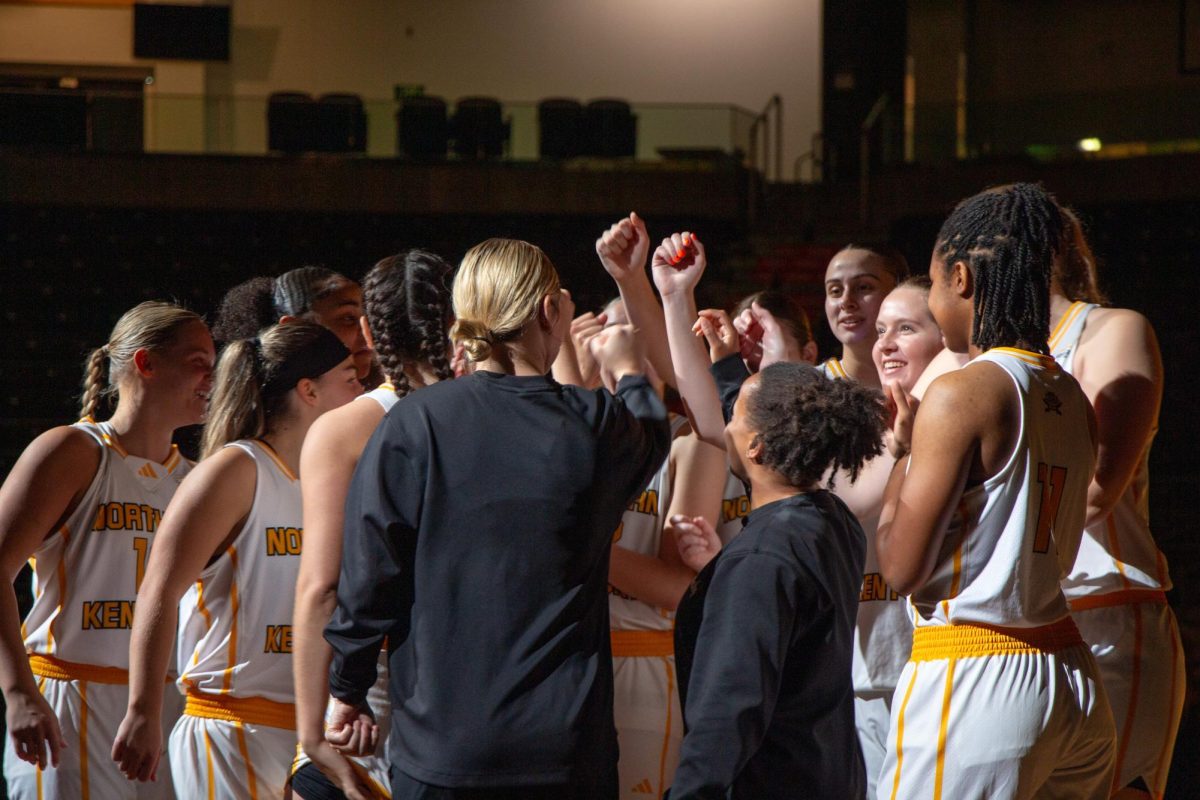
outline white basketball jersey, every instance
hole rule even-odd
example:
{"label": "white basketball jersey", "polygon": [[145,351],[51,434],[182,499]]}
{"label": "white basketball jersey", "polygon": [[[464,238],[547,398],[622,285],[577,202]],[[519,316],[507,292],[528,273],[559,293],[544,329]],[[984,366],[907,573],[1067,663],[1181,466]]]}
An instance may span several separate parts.
{"label": "white basketball jersey", "polygon": [[84,420],[72,426],[89,434],[101,445],[101,459],[95,476],[76,508],[59,530],[45,539],[30,560],[34,570],[35,602],[21,629],[27,651],[55,657],[70,662],[127,669],[134,604],[144,573],[155,531],[174,492],[192,465],[173,447],[167,461],[161,464],[126,453],[109,424]]}
{"label": "white basketball jersey", "polygon": [[858,520],[866,537],[866,554],[863,579],[856,620],[852,669],[854,690],[858,692],[876,692],[894,689],[911,651],[912,623],[908,613],[906,599],[894,591],[883,578],[876,549],[877,527],[882,510],[884,491],[896,460],[885,452],[865,463],[855,483],[851,485],[848,473],[838,472],[833,490],[845,503]]}
{"label": "white basketball jersey", "polygon": [[386,414],[400,399],[395,392],[394,385],[390,382],[385,382],[378,387],[355,398],[357,400],[371,400],[377,402],[383,409]]}
{"label": "white basketball jersey", "polygon": [[817,367],[828,379],[850,379],[840,361],[837,357],[831,357],[817,366]]}
{"label": "white basketball jersey", "polygon": [[243,527],[227,550],[203,571],[197,581],[189,588],[180,604],[179,667],[180,689],[237,697],[259,697],[281,703],[294,703],[292,672],[292,618],[303,531],[300,481],[272,450],[259,440],[240,440],[226,446],[240,448],[255,461],[257,480],[252,508]]}
{"label": "white basketball jersey", "polygon": [[[1085,529],[1076,561],[1062,587],[1068,599],[1134,589],[1169,590],[1172,586],[1165,557],[1155,544],[1149,525],[1149,494],[1148,457],[1156,426],[1141,455],[1130,484],[1107,518]],[[1073,363],[1087,319],[1095,304],[1074,302],[1060,322],[1050,338],[1050,351],[1065,371],[1073,374]]]}
{"label": "white basketball jersey", "polygon": [[742,531],[744,524],[744,519],[750,512],[750,502],[745,485],[737,476],[729,471],[724,491],[720,515],[716,528],[716,532],[723,546],[727,544]]}
{"label": "white basketball jersey", "polygon": [[[657,558],[660,551],[662,529],[666,520],[671,498],[671,459],[668,457],[643,491],[627,508],[613,538],[614,546]],[[614,630],[670,630],[673,626],[673,612],[653,606],[624,594],[614,587],[609,586],[610,627]],[[677,417],[671,421],[671,434],[672,442],[682,426],[687,423],[686,417]]]}
{"label": "white basketball jersey", "polygon": [[911,597],[918,625],[970,623],[1010,627],[1037,627],[1052,624],[1069,613],[1060,585],[1076,557],[1086,512],[1087,490],[1094,472],[1094,457],[1087,417],[1088,401],[1078,383],[1050,357],[1013,348],[994,348],[976,358],[966,369],[986,360],[1009,373],[1020,399],[1021,415],[1016,445],[1006,464],[993,477],[963,493],[954,524],[946,534],[935,570],[928,582]]}

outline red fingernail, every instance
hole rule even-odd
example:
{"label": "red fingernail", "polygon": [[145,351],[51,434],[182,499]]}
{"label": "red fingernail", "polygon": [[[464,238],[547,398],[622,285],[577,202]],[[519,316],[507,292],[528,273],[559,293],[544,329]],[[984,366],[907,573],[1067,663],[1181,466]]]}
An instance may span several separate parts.
{"label": "red fingernail", "polygon": [[677,253],[677,258],[680,259],[684,258],[686,254],[686,252],[684,249],[680,249]]}

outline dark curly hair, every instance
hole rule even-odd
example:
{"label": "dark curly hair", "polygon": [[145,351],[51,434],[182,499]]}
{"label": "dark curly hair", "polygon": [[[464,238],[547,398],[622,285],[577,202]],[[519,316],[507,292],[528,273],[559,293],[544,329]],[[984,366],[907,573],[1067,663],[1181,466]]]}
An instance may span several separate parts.
{"label": "dark curly hair", "polygon": [[761,370],[757,389],[745,397],[750,426],[756,432],[763,448],[762,465],[779,472],[792,486],[801,487],[818,482],[831,470],[846,470],[854,483],[864,462],[882,452],[887,418],[882,393],[850,381],[828,379],[816,368],[802,363],[780,362]]}
{"label": "dark curly hair", "polygon": [[972,342],[982,350],[1021,343],[1039,353],[1048,354],[1050,280],[1055,258],[1065,247],[1066,222],[1059,206],[1051,195],[1039,186],[1027,183],[1018,183],[987,190],[961,202],[946,220],[938,235],[935,251],[943,260],[948,272],[957,261],[967,264],[975,279]]}
{"label": "dark curly hair", "polygon": [[230,289],[221,300],[212,330],[213,338],[220,343],[255,337],[261,331],[275,324],[284,316],[307,317],[316,301],[341,289],[351,281],[341,274],[322,267],[306,266],[285,272],[277,278],[265,277],[252,278]]}
{"label": "dark curly hair", "polygon": [[428,364],[440,380],[452,378],[453,373],[448,356],[448,331],[452,314],[450,283],[453,269],[444,259],[430,252],[414,249],[380,260],[363,279],[364,309],[374,341],[377,356],[397,395],[402,397],[413,390],[405,374],[405,364],[416,362]]}

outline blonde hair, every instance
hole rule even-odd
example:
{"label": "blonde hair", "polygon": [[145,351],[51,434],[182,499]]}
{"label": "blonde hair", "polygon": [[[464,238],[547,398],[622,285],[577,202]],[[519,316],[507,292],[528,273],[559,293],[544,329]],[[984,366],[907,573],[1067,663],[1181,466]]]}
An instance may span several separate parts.
{"label": "blonde hair", "polygon": [[141,349],[159,353],[170,346],[184,327],[195,322],[204,323],[200,315],[173,304],[159,301],[145,301],[123,314],[114,327],[106,343],[92,351],[85,363],[85,371],[81,401],[81,417],[94,417],[102,400],[119,396],[119,383],[128,374],[136,352]]}
{"label": "blonde hair", "polygon": [[524,241],[494,238],[476,245],[464,257],[453,282],[452,297],[456,320],[450,331],[451,340],[462,343],[469,359],[476,363],[488,358],[494,346],[517,337],[527,324],[535,318],[542,299],[560,290],[559,277],[551,261],[541,249]]}
{"label": "blonde hair", "polygon": [[269,431],[272,419],[285,412],[292,385],[264,392],[267,378],[289,359],[322,336],[333,336],[323,326],[312,322],[299,320],[284,324],[278,324],[266,330],[257,338],[240,339],[230,343],[223,349],[216,368],[211,399],[201,442],[201,457],[208,457],[228,443],[241,439],[258,438]]}

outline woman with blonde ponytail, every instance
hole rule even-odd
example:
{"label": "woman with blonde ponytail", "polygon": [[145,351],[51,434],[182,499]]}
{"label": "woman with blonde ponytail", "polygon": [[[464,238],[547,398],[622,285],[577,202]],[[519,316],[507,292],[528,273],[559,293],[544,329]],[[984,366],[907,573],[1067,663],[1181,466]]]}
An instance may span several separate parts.
{"label": "woman with blonde ponytail", "polygon": [[176,792],[182,797],[280,797],[296,742],[291,673],[292,596],[303,535],[299,480],[299,453],[308,428],[320,414],[349,402],[361,392],[351,353],[330,330],[310,322],[297,321],[265,330],[260,337],[227,344],[218,365],[204,444],[205,457],[165,512],[162,530],[139,594],[130,647],[129,702],[110,753],[125,776],[141,781],[154,780],[163,744],[159,687],[168,672],[172,655],[178,651],[179,690],[187,696],[184,712],[170,736],[170,765]]}
{"label": "woman with blonde ponytail", "polygon": [[386,726],[390,716],[386,661],[380,658],[380,676],[368,696],[383,730],[376,747],[350,760],[338,753],[326,739],[324,721],[328,698],[328,673],[332,654],[321,634],[333,611],[342,555],[344,509],[351,478],[364,446],[387,412],[412,391],[452,377],[449,362],[450,284],[453,268],[437,255],[416,249],[379,261],[363,280],[368,340],[385,371],[386,383],[355,401],[322,416],[309,431],[300,459],[306,483],[303,490],[305,543],[296,586],[293,630],[297,728],[301,749],[292,767],[291,783],[294,796],[308,800],[337,796],[338,789],[351,798],[387,796],[388,774]]}
{"label": "woman with blonde ponytail", "polygon": [[381,646],[387,638],[391,697],[401,702],[391,710],[391,797],[436,797],[608,798],[616,796],[616,754],[606,588],[611,537],[624,509],[661,464],[670,443],[666,411],[642,373],[644,360],[630,326],[613,326],[592,340],[591,352],[616,382],[616,393],[559,385],[549,375],[574,309],[550,260],[535,245],[493,238],[466,253],[451,290],[457,319],[451,333],[477,367],[469,376],[432,385],[405,398],[384,418],[361,455],[348,493],[337,607],[324,635],[332,647],[330,737],[353,741],[374,732],[368,699]]}
{"label": "woman with blonde ponytail", "polygon": [[[0,684],[8,710],[4,770],[10,798],[173,797],[168,780],[142,787],[130,782],[104,757],[126,705],[129,632],[135,598],[162,513],[190,466],[171,443],[175,429],[202,421],[212,382],[214,351],[208,328],[198,315],[167,303],[144,302],[121,316],[105,345],[94,350],[86,361],[81,422],[44,432],[26,449],[0,489],[0,554],[8,577],[0,591]],[[22,626],[10,582],[28,559],[34,560],[37,598]],[[112,400],[117,402],[110,418],[96,421]],[[164,703],[162,683],[155,687],[158,703]]]}

